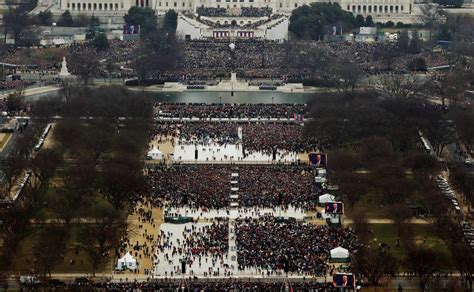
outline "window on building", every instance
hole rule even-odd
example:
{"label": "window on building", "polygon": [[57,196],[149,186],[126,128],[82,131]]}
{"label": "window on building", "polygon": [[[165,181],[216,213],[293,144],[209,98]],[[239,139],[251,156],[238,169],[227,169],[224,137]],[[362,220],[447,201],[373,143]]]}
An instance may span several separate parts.
{"label": "window on building", "polygon": [[75,3],[72,3],[72,10],[75,10]]}
{"label": "window on building", "polygon": [[294,7],[297,8],[298,6],[297,2],[296,4],[295,2]]}
{"label": "window on building", "polygon": [[67,3],[67,7],[69,10],[70,6],[70,3]]}
{"label": "window on building", "polygon": [[89,3],[88,6],[88,10],[91,10],[91,3]]}
{"label": "window on building", "polygon": [[167,1],[166,3],[165,1],[165,6],[168,7],[169,6]]}

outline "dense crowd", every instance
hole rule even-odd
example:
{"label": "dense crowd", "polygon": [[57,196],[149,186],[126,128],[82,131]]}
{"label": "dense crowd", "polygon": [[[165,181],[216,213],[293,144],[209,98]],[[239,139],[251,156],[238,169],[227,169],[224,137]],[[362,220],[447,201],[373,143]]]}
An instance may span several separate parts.
{"label": "dense crowd", "polygon": [[[235,40],[235,51],[230,50],[228,40],[201,40],[184,42],[179,49],[183,54],[177,67],[152,73],[153,78],[165,80],[209,80],[223,77],[234,69],[240,77],[249,80],[256,78],[271,78],[277,80],[300,80],[313,77],[324,78],[330,77],[327,70],[316,67],[311,62],[312,50],[318,50],[323,51],[328,59],[347,58],[357,63],[368,73],[378,73],[386,66],[380,55],[386,48],[387,44],[381,43],[341,42],[308,42],[282,43],[258,40]],[[127,78],[134,77],[135,73],[131,70],[131,63],[137,55],[140,47],[143,43],[139,41],[128,41],[110,40],[110,48],[100,51],[92,50],[101,63],[100,69],[95,73],[95,77],[109,78]],[[60,59],[45,60],[39,50],[32,54],[30,50],[12,48],[1,53],[3,62],[24,65],[33,65],[48,68],[60,68]],[[428,67],[444,65],[448,64],[448,57],[441,53],[424,52],[417,54],[408,54],[395,59],[392,70],[399,72],[406,72],[411,61],[416,58],[421,58],[425,60]],[[87,48],[92,48],[92,44],[84,43],[61,47],[64,56],[70,56]],[[244,13],[265,13],[259,8],[250,8],[240,11]]]}
{"label": "dense crowd", "polygon": [[0,90],[6,90],[10,89],[23,88],[26,86],[31,84],[31,82],[26,82],[22,80],[12,80],[10,81],[0,81]]}
{"label": "dense crowd", "polygon": [[230,104],[214,103],[210,104],[202,103],[155,103],[155,116],[157,117],[170,116],[180,118],[198,118],[202,119],[215,118],[293,118],[295,114],[305,114],[307,109],[306,105],[302,104]]}
{"label": "dense crowd", "polygon": [[[153,196],[165,202],[168,207],[179,207],[186,205],[196,209],[201,208],[208,208],[215,209],[228,208],[230,204],[229,196],[230,184],[232,170],[228,167],[220,166],[175,165],[170,167],[160,167],[148,170],[148,177]],[[313,208],[320,193],[315,187],[314,179],[310,170],[303,167],[285,166],[242,166],[239,168],[241,184],[239,192],[239,205],[245,207],[264,207],[273,208],[279,206],[292,206],[307,209]]]}
{"label": "dense crowd", "polygon": [[261,151],[270,155],[273,151],[282,150],[298,153],[303,152],[314,151],[317,147],[317,141],[313,138],[305,137],[303,134],[303,126],[293,123],[274,123],[269,122],[265,123],[251,123],[243,125],[242,129],[243,133],[243,145],[245,153],[251,153]]}
{"label": "dense crowd", "polygon": [[155,127],[152,136],[170,136],[178,138],[178,146],[182,144],[195,144],[193,143],[206,144],[212,142],[224,145],[230,143],[236,143],[241,141],[245,156],[256,152],[260,152],[271,155],[275,151],[286,151],[296,153],[313,151],[318,147],[318,142],[315,138],[306,137],[303,133],[303,126],[293,122],[214,122],[207,121],[193,122],[171,122],[155,121]]}
{"label": "dense crowd", "polygon": [[302,167],[274,166],[256,166],[242,168],[240,178],[240,193],[239,200],[240,206],[250,207],[254,206],[263,207],[287,206],[290,205],[307,209],[314,207],[320,193],[316,188],[314,182],[314,177],[310,170]]}
{"label": "dense crowd", "polygon": [[171,166],[173,167],[149,169],[148,177],[152,190],[152,195],[165,201],[168,206],[175,207],[186,205],[196,208],[203,207],[219,209],[224,208],[229,206],[229,183],[231,175],[231,171],[229,168],[221,167],[178,166]]}
{"label": "dense crowd", "polygon": [[268,7],[261,7],[263,8],[255,7],[243,7],[236,9],[229,10],[225,8],[207,7],[198,7],[196,10],[197,14],[201,16],[214,17],[240,16],[245,17],[269,17],[272,13],[272,9]]}
{"label": "dense crowd", "polygon": [[337,228],[322,225],[318,226],[293,220],[282,220],[270,217],[255,219],[237,219],[236,223],[237,247],[239,269],[251,269],[256,267],[261,269],[263,273],[270,274],[275,271],[282,270],[286,267],[291,272],[300,274],[321,275],[327,274],[328,270],[327,262],[330,254],[330,250],[336,247],[341,246],[352,252],[358,250],[359,244],[353,231],[346,228]]}
{"label": "dense crowd", "polygon": [[96,283],[93,287],[100,289],[105,289],[109,291],[174,291],[260,291],[317,291],[321,292],[330,291],[337,291],[333,288],[331,283],[323,283],[311,280],[301,281],[294,281],[290,282],[286,281],[256,280],[240,280],[236,279],[226,280],[227,279],[202,281],[196,280],[177,280],[165,279],[163,280],[155,280],[143,282],[108,282]]}

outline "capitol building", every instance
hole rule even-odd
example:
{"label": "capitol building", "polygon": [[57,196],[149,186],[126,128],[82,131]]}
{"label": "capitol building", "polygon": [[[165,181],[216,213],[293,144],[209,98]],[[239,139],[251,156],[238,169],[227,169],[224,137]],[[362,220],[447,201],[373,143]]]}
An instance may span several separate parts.
{"label": "capitol building", "polygon": [[[289,16],[293,10],[301,6],[310,4],[319,1],[309,0],[39,0],[36,12],[44,10],[50,10],[56,15],[68,10],[74,15],[81,14],[97,16],[110,23],[118,23],[123,22],[123,17],[132,6],[149,7],[155,10],[158,15],[160,15],[171,9],[183,13],[196,13],[200,7],[213,8],[238,9],[243,8],[270,8],[273,14],[285,15]],[[396,22],[410,23],[414,22],[413,11],[414,0],[338,0],[329,2],[337,2],[343,10],[350,11],[355,15],[360,14],[365,17],[371,15],[375,22],[385,22],[390,21]]]}

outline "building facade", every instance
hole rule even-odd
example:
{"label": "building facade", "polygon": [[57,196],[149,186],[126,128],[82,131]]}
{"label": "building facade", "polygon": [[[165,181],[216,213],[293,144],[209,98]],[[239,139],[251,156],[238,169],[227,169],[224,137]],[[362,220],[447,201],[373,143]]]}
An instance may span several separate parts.
{"label": "building facade", "polygon": [[[198,7],[203,7],[226,8],[226,9],[248,7],[263,8],[267,7],[272,9],[273,13],[289,15],[293,10],[301,6],[320,1],[308,0],[56,0],[59,2],[56,6],[60,12],[68,10],[74,14],[92,14],[98,16],[123,16],[132,6],[149,7],[153,9],[159,14],[163,14],[172,9],[178,12],[196,12]],[[360,14],[364,16],[372,15],[375,21],[385,22],[388,21],[410,23],[412,22],[413,0],[339,0],[330,2],[337,2],[344,10],[352,12],[355,15]]]}

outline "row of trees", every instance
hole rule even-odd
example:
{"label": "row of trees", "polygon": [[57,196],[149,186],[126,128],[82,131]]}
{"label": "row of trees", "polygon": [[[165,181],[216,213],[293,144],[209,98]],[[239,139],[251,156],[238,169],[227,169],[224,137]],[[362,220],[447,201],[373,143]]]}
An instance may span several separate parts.
{"label": "row of trees", "polygon": [[[393,94],[385,94],[382,99],[378,94],[367,92],[362,94],[336,94],[317,98],[317,102],[312,105],[310,115],[313,119],[304,129],[305,135],[316,135],[321,142],[321,147],[331,158],[330,169],[331,181],[339,186],[339,193],[354,212],[351,211],[352,225],[364,247],[353,258],[354,272],[365,278],[372,285],[383,285],[385,279],[389,279],[401,269],[418,276],[421,291],[431,282],[433,288],[441,289],[440,280],[432,275],[456,268],[471,287],[474,273],[473,268],[466,261],[473,261],[471,249],[463,239],[463,235],[452,211],[446,207],[447,199],[439,192],[434,180],[441,167],[436,159],[422,150],[417,129],[424,129],[437,152],[441,152],[446,145],[455,142],[455,137],[452,125],[443,121],[450,117],[459,115],[465,124],[470,121],[458,111],[466,111],[460,107],[450,107],[447,113],[440,107],[424,101],[397,97]],[[402,247],[406,254],[404,259],[396,259],[390,250],[391,243],[374,241],[372,228],[367,219],[367,213],[373,208],[387,210],[384,217],[393,220],[398,238],[396,245]],[[444,240],[449,250],[449,255],[423,244],[416,243],[415,234],[411,220],[415,216],[422,215],[432,221],[435,234]],[[471,193],[470,185],[472,181],[464,168],[457,168],[452,174],[457,187]],[[360,209],[367,205],[371,209]],[[463,258],[462,253],[470,254]],[[470,131],[467,126],[463,131]]]}
{"label": "row of trees", "polygon": [[[35,261],[35,270],[45,277],[50,275],[55,266],[62,261],[70,248],[67,243],[74,241],[79,248],[87,254],[93,275],[110,256],[110,252],[119,245],[119,241],[127,231],[127,223],[126,218],[129,208],[137,198],[145,193],[147,184],[143,175],[142,157],[147,148],[149,130],[151,126],[152,108],[150,100],[143,96],[131,94],[128,90],[118,87],[98,88],[76,87],[70,84],[68,88],[63,88],[59,97],[42,99],[32,104],[32,114],[35,118],[35,124],[41,128],[34,133],[40,132],[42,125],[54,115],[61,115],[62,119],[56,122],[53,132],[54,144],[40,151],[31,157],[21,149],[28,148],[32,149],[37,141],[35,135],[30,142],[22,140],[14,152],[19,154],[10,156],[7,161],[16,161],[18,156],[24,159],[21,165],[32,170],[34,174],[33,183],[28,185],[25,190],[25,200],[4,214],[6,224],[2,225],[2,236],[10,238],[6,249],[1,258],[3,267],[8,267],[8,261],[14,253],[19,241],[34,232],[34,242],[32,250]],[[40,228],[33,228],[29,220],[33,218],[38,222],[46,223]],[[80,117],[91,117],[87,121]],[[30,131],[36,127],[29,127]]]}

